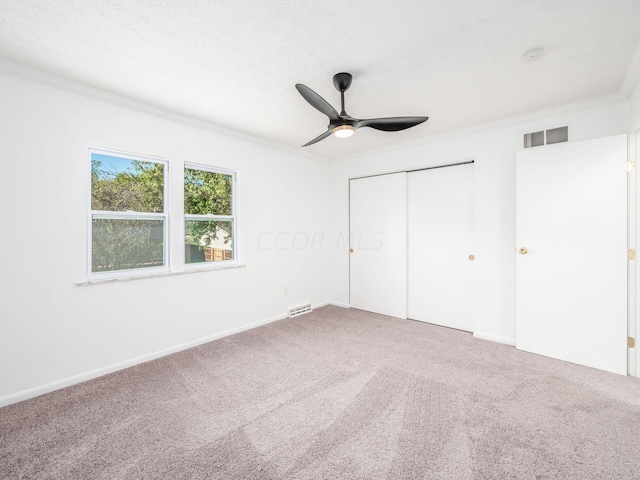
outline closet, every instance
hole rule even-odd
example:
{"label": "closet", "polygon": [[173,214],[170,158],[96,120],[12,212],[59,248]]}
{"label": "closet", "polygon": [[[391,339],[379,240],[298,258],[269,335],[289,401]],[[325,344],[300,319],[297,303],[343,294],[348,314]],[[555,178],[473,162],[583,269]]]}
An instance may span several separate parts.
{"label": "closet", "polygon": [[350,294],[352,307],[402,318],[408,318],[469,331],[473,331],[473,316],[470,307],[473,252],[473,162],[463,164],[354,179],[350,181]]}

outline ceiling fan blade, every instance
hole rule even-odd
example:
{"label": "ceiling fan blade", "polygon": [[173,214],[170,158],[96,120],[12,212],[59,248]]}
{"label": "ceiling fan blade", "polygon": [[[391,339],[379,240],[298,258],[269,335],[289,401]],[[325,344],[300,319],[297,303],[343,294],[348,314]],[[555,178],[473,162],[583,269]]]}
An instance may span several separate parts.
{"label": "ceiling fan blade", "polygon": [[428,120],[429,117],[394,117],[371,119],[365,119],[361,120],[357,123],[357,127],[368,127],[383,131],[398,131],[410,128]]}
{"label": "ceiling fan blade", "polygon": [[340,118],[338,112],[325,100],[318,94],[308,87],[302,84],[296,84],[295,86],[298,91],[308,103],[321,112],[328,116],[330,120],[337,120]]}
{"label": "ceiling fan blade", "polygon": [[330,129],[325,132],[312,140],[301,147],[305,147],[313,144],[318,142],[331,135],[332,134],[332,130]]}

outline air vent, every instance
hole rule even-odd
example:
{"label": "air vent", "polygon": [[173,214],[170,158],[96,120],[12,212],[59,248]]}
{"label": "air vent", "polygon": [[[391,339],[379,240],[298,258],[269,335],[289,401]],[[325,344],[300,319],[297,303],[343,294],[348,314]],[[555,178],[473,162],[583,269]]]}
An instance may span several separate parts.
{"label": "air vent", "polygon": [[538,132],[529,133],[524,135],[524,147],[527,148],[538,146],[541,146],[545,144],[544,139],[545,133],[543,130]]}
{"label": "air vent", "polygon": [[524,135],[524,148],[527,148],[564,142],[568,142],[568,125],[563,127],[560,127],[543,131],[528,133]]}
{"label": "air vent", "polygon": [[304,314],[309,313],[312,311],[311,305],[309,304],[299,306],[289,309],[289,317],[296,317]]}
{"label": "air vent", "polygon": [[567,126],[563,127],[552,129],[546,131],[546,144],[551,144],[564,142],[568,142],[568,127]]}

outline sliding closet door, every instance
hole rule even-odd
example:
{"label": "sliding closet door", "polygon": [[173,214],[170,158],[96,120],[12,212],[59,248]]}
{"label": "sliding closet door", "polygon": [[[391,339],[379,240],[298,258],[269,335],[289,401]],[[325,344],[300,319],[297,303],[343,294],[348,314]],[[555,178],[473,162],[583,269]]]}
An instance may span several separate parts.
{"label": "sliding closet door", "polygon": [[627,209],[626,135],[529,149],[517,154],[516,207],[516,348],[531,352],[621,374],[627,373],[626,333],[627,329]]}
{"label": "sliding closet door", "polygon": [[350,301],[351,307],[400,318],[406,318],[406,173],[393,174],[350,180]]}
{"label": "sliding closet door", "polygon": [[473,203],[473,163],[408,173],[408,318],[473,332],[474,324],[470,306],[472,269],[473,263],[469,257],[472,253],[474,208]]}

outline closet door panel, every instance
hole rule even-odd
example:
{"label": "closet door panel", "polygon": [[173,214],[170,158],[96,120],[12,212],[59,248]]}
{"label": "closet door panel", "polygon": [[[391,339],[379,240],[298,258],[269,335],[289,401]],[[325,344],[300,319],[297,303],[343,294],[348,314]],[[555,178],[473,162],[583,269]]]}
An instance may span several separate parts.
{"label": "closet door panel", "polygon": [[406,209],[406,173],[400,173],[350,180],[350,303],[351,307],[400,318],[406,318],[406,290],[407,286],[406,259],[407,238]]}
{"label": "closet door panel", "polygon": [[473,252],[474,209],[473,204],[473,163],[408,173],[408,317],[412,319],[473,332],[474,324],[470,306],[473,261],[469,257]]}

